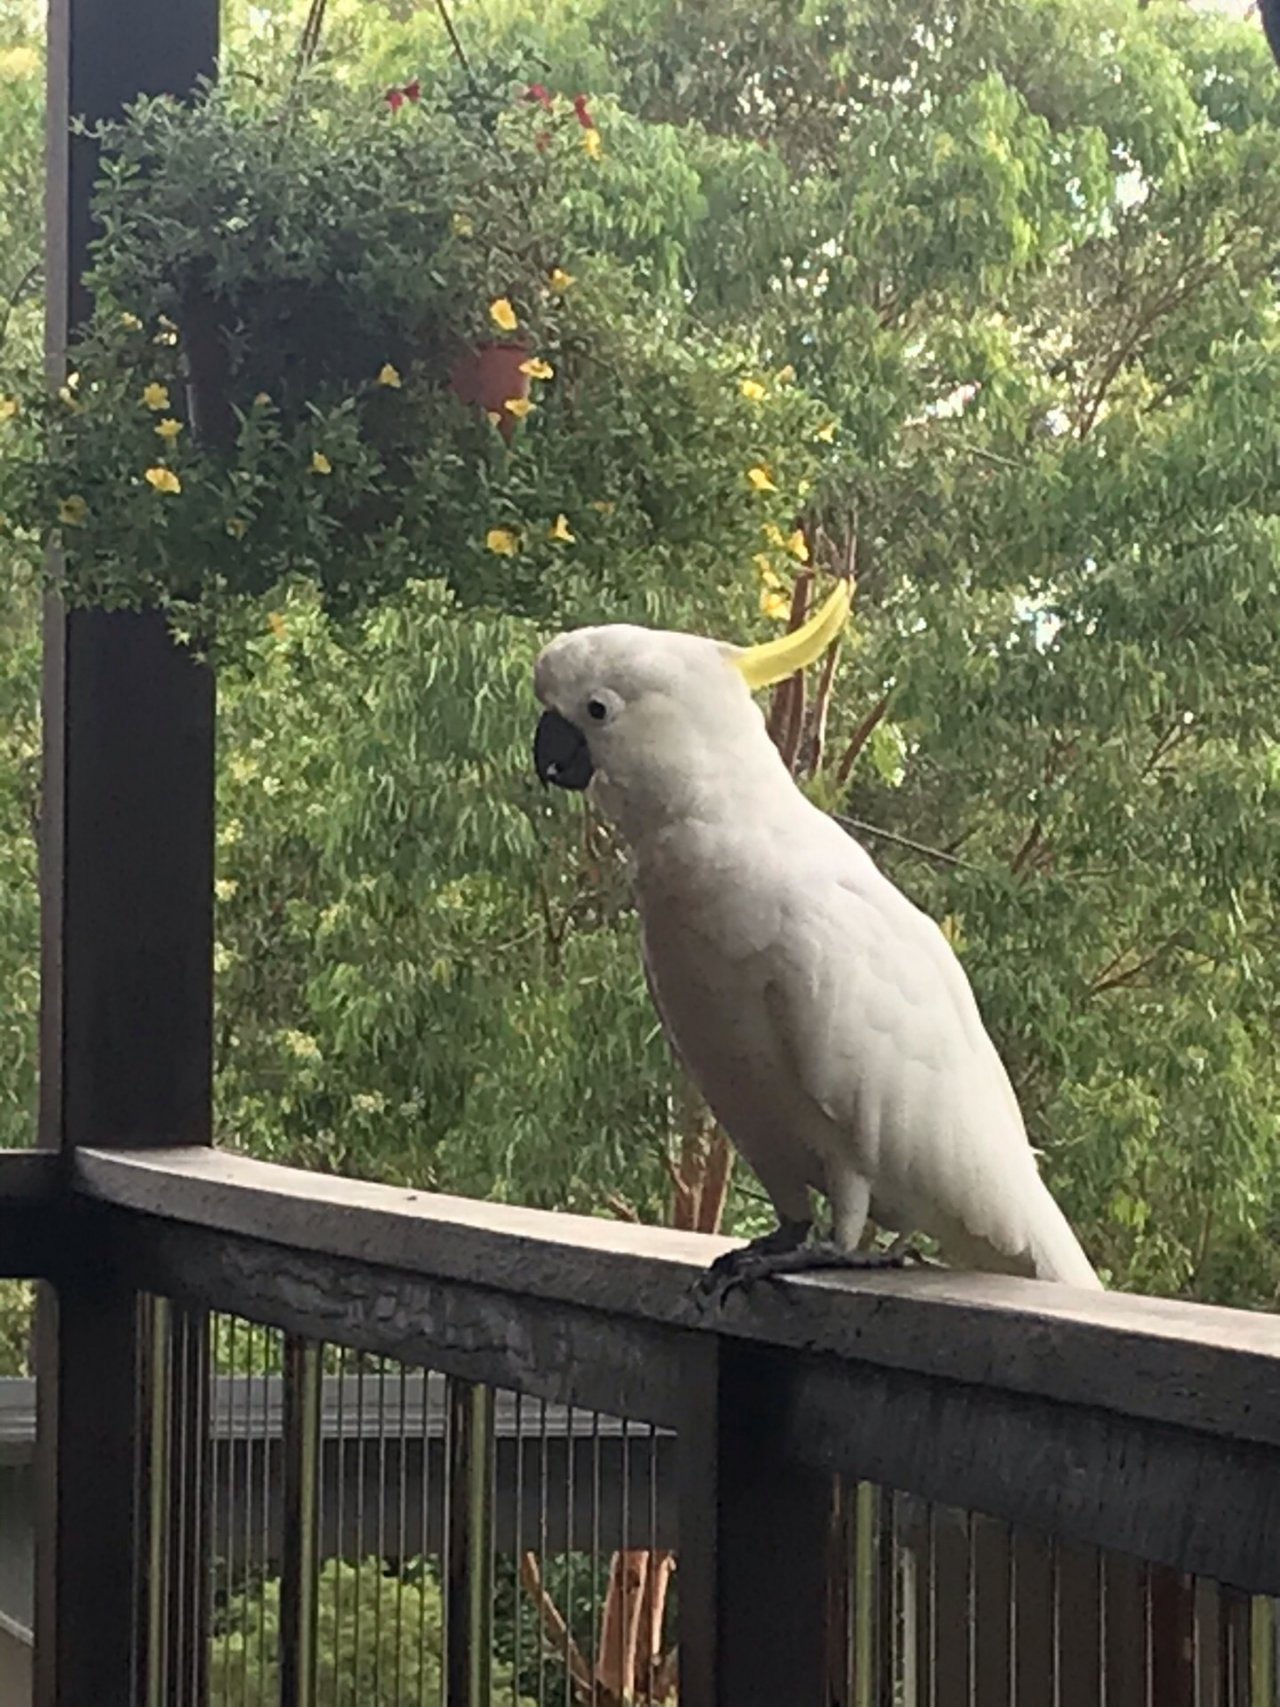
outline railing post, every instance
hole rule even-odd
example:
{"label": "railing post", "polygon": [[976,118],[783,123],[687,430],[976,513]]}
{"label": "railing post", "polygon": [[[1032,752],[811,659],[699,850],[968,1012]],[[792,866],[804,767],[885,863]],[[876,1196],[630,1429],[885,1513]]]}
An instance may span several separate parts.
{"label": "railing post", "polygon": [[446,1382],[447,1451],[446,1568],[446,1660],[445,1707],[490,1707],[493,1624],[493,1400],[488,1387],[451,1377]]}
{"label": "railing post", "polygon": [[780,1452],[787,1400],[785,1365],[745,1345],[709,1334],[689,1334],[682,1374],[683,1413],[678,1428],[680,1707],[756,1707],[763,1702],[787,1703],[787,1707],[828,1707],[828,1579],[833,1516],[833,1477],[789,1464]]}
{"label": "railing post", "polygon": [[291,1336],[285,1344],[283,1394],[283,1517],[280,1616],[281,1707],[314,1707],[316,1686],[316,1648],[320,1551],[318,1510],[321,1432],[321,1373],[320,1346]]}
{"label": "railing post", "polygon": [[[205,1144],[210,1138],[212,999],[213,686],[209,672],[173,646],[162,614],[65,610],[51,599],[45,623],[42,898],[41,1144],[62,1150],[70,1168],[77,1145]],[[145,1686],[147,1515],[140,1458],[142,1395],[149,1376],[149,1340],[135,1294],[115,1278],[109,1248],[85,1234],[69,1257],[56,1301],[43,1289],[38,1334],[40,1507],[36,1598],[36,1700],[39,1707],[135,1707]],[[140,92],[185,92],[215,65],[218,0],[50,0],[48,48],[47,350],[51,377],[59,377],[88,307],[89,196],[96,163],[92,141],[69,134],[72,117],[107,118]],[[187,1680],[200,1676],[195,1661],[180,1668]]]}

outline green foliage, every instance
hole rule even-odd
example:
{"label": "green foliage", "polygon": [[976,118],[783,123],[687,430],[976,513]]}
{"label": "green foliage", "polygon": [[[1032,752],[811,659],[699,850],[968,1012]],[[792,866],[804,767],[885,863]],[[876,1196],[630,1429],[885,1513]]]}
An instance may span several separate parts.
{"label": "green foliage", "polygon": [[[349,374],[243,409],[236,448],[213,456],[178,438],[181,495],[133,486],[155,434],[141,385],[178,382],[186,344],[152,343],[163,312],[188,336],[162,243],[115,246],[98,394],[87,361],[52,464],[26,462],[27,522],[74,493],[104,515],[101,553],[83,543],[85,586],[136,560],[171,591],[263,593],[221,602],[218,1102],[227,1139],[278,1159],[601,1213],[664,1213],[673,1073],[644,995],[620,856],[599,826],[529,784],[530,661],[555,626],[622,616],[745,637],[787,601],[801,532],[821,566],[857,561],[858,587],[814,796],[937,857],[877,838],[875,854],[952,932],[1016,1082],[1052,1185],[1115,1284],[1260,1304],[1280,1296],[1280,1104],[1272,1043],[1280,1008],[1277,634],[1280,332],[1272,265],[1280,239],[1280,86],[1256,28],[1157,0],[962,0],[949,10],[783,0],[484,0],[465,11],[466,45],[501,135],[549,188],[537,215],[555,240],[526,276],[560,265],[575,278],[536,327],[537,352],[555,369],[509,447],[406,359],[401,388],[376,386],[382,347]],[[502,293],[532,325],[540,297],[485,269],[496,233],[475,217],[491,190],[454,126],[468,110],[434,9],[397,16],[333,0],[321,99],[295,123],[317,171],[249,182],[230,159],[227,194],[274,196],[293,256],[330,248],[353,223],[312,217],[337,184],[373,222],[402,217],[397,148],[432,150],[440,173],[407,188],[446,247],[466,312]],[[28,639],[0,674],[27,735],[0,747],[0,830],[21,873],[33,709]],[[432,281],[384,251],[354,260],[352,286],[384,343],[407,302],[452,316]],[[229,113],[254,108],[234,79],[274,68],[291,39],[288,8],[232,9]],[[31,992],[31,908],[0,925],[5,987]],[[253,477],[253,529],[231,540],[223,507],[245,473]],[[237,291],[263,258],[224,232],[219,263]],[[555,96],[554,143],[544,164],[527,80]],[[24,1136],[27,1042],[0,1112]],[[600,159],[584,154],[570,102],[584,92],[600,130]],[[417,79],[432,94],[391,116],[378,91]],[[478,250],[438,223],[444,207],[470,218]],[[352,114],[352,147],[326,134],[337,112]],[[382,408],[406,413],[378,439]]]}
{"label": "green foliage", "polygon": [[[443,1598],[436,1574],[421,1561],[408,1565],[403,1576],[389,1575],[380,1559],[368,1558],[356,1564],[331,1558],[324,1561],[319,1574],[316,1685],[318,1699],[355,1700],[363,1707],[399,1707],[403,1701],[436,1701],[443,1696]],[[244,1676],[254,1679],[265,1700],[279,1696],[280,1579],[269,1577],[249,1590],[229,1594],[217,1612],[210,1647],[210,1698],[216,1707],[228,1707],[242,1697]],[[496,1660],[492,1672],[495,1697],[519,1707],[530,1707],[526,1697],[514,1694],[510,1666]]]}

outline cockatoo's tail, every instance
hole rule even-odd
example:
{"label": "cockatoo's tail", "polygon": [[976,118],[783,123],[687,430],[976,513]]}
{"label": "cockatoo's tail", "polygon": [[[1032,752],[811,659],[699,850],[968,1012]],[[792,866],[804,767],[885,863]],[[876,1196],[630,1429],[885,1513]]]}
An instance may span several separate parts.
{"label": "cockatoo's tail", "polygon": [[851,603],[851,582],[841,581],[829,598],[802,626],[771,641],[742,650],[732,660],[752,691],[769,686],[803,669],[822,655],[840,632],[849,614]]}

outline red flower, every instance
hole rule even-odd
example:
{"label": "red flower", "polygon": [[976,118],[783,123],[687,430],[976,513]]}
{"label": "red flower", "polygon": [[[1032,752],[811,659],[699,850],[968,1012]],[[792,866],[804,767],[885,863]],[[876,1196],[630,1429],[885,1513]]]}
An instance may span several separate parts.
{"label": "red flower", "polygon": [[552,99],[544,84],[534,83],[527,87],[524,97],[526,101],[535,102],[549,112],[552,108]]}
{"label": "red flower", "polygon": [[574,110],[580,124],[587,129],[596,129],[595,122],[587,108],[587,96],[580,94],[574,97]]}
{"label": "red flower", "polygon": [[395,113],[403,105],[405,97],[403,91],[398,88],[391,88],[384,94],[384,99],[389,108]]}
{"label": "red flower", "polygon": [[416,78],[404,86],[402,93],[410,102],[415,103],[421,99],[421,81]]}

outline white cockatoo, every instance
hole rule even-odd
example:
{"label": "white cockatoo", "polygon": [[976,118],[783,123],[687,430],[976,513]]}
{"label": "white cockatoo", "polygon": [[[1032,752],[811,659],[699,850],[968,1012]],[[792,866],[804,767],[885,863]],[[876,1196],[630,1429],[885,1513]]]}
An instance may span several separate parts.
{"label": "white cockatoo", "polygon": [[[929,1234],[953,1264],[1093,1288],[1101,1284],[1037,1167],[1008,1075],[984,1027],[967,977],[941,930],[884,875],[861,845],[799,792],[751,695],[820,657],[845,623],[851,595],[843,583],[807,625],[765,644],[743,649],[700,636],[618,624],[563,633],[543,650],[535,666],[535,693],[543,708],[533,754],[540,779],[568,789],[591,789],[630,851],[649,986],[669,1039],[710,1107],[768,1192],[780,1226],[717,1264],[722,1282],[799,1269],[886,1261],[858,1249],[868,1218],[902,1236]],[[826,1195],[832,1214],[832,1240],[811,1242],[810,1188]]]}

